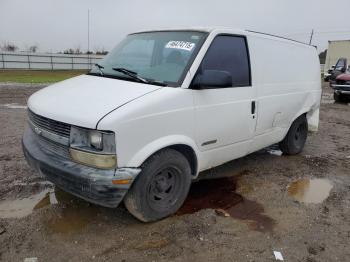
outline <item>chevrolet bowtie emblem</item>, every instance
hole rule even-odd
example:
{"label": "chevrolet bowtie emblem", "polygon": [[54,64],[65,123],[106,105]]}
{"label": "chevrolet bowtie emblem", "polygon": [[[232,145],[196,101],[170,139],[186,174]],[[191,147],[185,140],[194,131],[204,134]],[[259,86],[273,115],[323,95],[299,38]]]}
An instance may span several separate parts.
{"label": "chevrolet bowtie emblem", "polygon": [[40,128],[36,127],[35,126],[34,131],[39,135],[41,135],[42,131]]}

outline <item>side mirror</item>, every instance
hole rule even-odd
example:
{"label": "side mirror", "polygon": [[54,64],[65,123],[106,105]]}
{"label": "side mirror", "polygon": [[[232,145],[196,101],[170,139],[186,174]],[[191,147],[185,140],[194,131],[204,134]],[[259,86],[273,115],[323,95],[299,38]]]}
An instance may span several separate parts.
{"label": "side mirror", "polygon": [[225,71],[213,70],[206,70],[201,73],[202,74],[197,74],[194,79],[193,84],[193,86],[197,89],[204,89],[230,87],[232,86],[232,76],[229,72]]}

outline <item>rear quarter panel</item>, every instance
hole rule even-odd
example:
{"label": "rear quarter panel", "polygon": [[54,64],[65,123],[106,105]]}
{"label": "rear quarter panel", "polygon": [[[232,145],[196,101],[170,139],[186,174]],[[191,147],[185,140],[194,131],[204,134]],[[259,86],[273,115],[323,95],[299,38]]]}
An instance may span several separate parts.
{"label": "rear quarter panel", "polygon": [[252,74],[254,80],[253,81],[257,88],[257,101],[258,117],[256,129],[256,136],[264,134],[273,131],[277,128],[283,130],[277,140],[281,140],[289,128],[294,119],[300,115],[307,112],[317,111],[320,105],[321,87],[320,65],[317,53],[314,47],[282,39],[274,38],[267,36],[253,35],[249,35],[248,39],[250,50],[251,60],[254,60],[254,66]]}

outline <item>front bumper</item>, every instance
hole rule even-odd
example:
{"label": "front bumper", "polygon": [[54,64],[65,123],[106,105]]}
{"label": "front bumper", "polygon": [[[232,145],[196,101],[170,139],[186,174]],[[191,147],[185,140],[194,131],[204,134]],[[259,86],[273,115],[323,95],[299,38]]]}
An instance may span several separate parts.
{"label": "front bumper", "polygon": [[350,85],[345,85],[335,84],[331,84],[331,86],[334,90],[335,93],[339,94],[350,95]]}
{"label": "front bumper", "polygon": [[47,179],[60,188],[87,201],[106,207],[117,207],[123,199],[131,184],[123,185],[114,185],[111,180],[134,179],[140,173],[141,169],[137,168],[122,168],[114,170],[104,170],[85,166],[74,162],[69,159],[45,150],[38,142],[38,135],[33,132],[31,128],[27,128],[24,134],[22,141],[23,151],[28,163]]}

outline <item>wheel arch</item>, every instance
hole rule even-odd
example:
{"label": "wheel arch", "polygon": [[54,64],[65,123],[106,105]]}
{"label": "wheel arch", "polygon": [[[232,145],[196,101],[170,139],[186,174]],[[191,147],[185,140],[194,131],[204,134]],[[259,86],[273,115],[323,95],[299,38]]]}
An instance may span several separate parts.
{"label": "wheel arch", "polygon": [[308,130],[312,132],[316,132],[318,131],[319,121],[319,108],[314,108],[310,107],[312,108],[304,108],[297,113],[291,121],[287,131],[288,131],[295,120],[301,116],[305,115],[308,125]]}
{"label": "wheel arch", "polygon": [[308,125],[308,130],[312,132],[314,132],[318,131],[319,121],[319,112],[320,104],[321,92],[311,92],[306,98],[303,104],[303,108],[302,106],[299,111],[295,114],[288,128],[288,131],[294,121],[298,118],[303,115],[305,115]]}
{"label": "wheel arch", "polygon": [[199,164],[198,157],[198,151],[195,142],[190,139],[191,138],[180,136],[171,136],[167,137],[164,137],[150,143],[145,146],[135,154],[133,158],[129,161],[128,166],[139,167],[152,156],[157,153],[165,149],[172,149],[177,151],[184,155],[187,160],[188,160],[191,167],[191,173],[193,177],[197,177],[199,167],[198,169]]}

